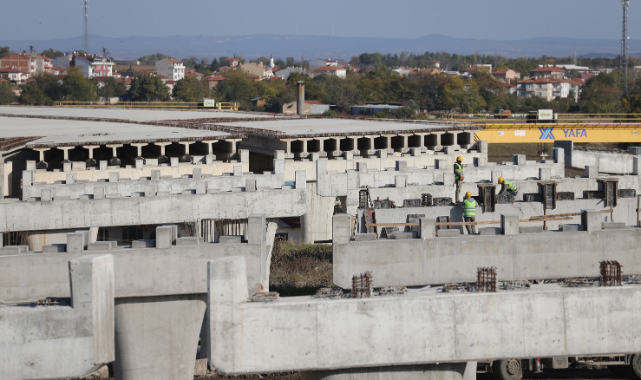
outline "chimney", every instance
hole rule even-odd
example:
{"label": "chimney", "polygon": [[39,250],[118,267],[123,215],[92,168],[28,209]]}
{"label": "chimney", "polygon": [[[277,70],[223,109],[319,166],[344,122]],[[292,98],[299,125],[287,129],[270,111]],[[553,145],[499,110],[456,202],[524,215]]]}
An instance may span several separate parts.
{"label": "chimney", "polygon": [[298,81],[297,84],[297,114],[300,115],[304,115],[305,111],[305,86],[304,81]]}

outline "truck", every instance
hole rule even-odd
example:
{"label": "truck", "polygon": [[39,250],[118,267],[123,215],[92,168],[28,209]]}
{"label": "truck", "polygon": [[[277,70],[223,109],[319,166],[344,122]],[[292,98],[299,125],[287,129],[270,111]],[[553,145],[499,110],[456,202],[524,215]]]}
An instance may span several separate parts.
{"label": "truck", "polygon": [[522,380],[525,371],[539,372],[546,368],[557,369],[577,368],[577,367],[594,365],[605,366],[616,376],[633,379],[641,379],[641,353],[632,354],[605,356],[583,357],[574,357],[560,356],[548,358],[524,359],[515,359],[517,358],[480,362],[477,363],[477,373],[491,373],[499,380]]}

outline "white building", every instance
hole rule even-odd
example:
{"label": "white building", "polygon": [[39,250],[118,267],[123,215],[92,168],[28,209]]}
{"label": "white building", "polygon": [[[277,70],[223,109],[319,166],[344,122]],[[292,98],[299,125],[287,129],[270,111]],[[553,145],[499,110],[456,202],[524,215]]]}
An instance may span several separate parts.
{"label": "white building", "polygon": [[313,71],[319,68],[326,66],[340,67],[344,69],[348,69],[349,65],[332,60],[327,59],[315,59],[309,61],[309,71]]}
{"label": "white building", "polygon": [[74,55],[71,62],[71,65],[77,67],[85,77],[90,79],[96,77],[109,77],[113,76],[113,70],[114,62],[110,61],[108,58],[91,55]]}
{"label": "white building", "polygon": [[170,58],[166,58],[162,60],[156,61],[155,66],[157,73],[163,75],[172,79],[174,81],[182,80],[185,76],[185,67],[182,61],[177,60]]}
{"label": "white building", "polygon": [[567,98],[571,87],[569,80],[559,79],[547,77],[548,78],[530,78],[520,82],[518,81],[517,96],[522,97],[528,97],[537,96],[550,101],[557,97],[562,98]]}
{"label": "white building", "polygon": [[332,75],[336,76],[340,78],[345,78],[346,76],[346,68],[340,67],[341,66],[336,66],[326,65],[328,66],[319,67],[314,70],[315,73],[319,74],[324,73],[328,75]]}

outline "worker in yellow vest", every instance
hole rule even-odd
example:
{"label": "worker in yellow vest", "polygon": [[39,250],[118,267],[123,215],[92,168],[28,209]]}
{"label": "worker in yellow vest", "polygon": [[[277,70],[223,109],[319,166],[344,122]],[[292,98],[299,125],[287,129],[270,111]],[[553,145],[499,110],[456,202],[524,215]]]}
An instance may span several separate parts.
{"label": "worker in yellow vest", "polygon": [[[464,222],[475,222],[475,211],[477,206],[477,202],[472,198],[470,192],[466,192],[464,201],[458,206],[464,208]],[[475,234],[476,230],[475,225],[466,225],[466,227],[468,234]]]}
{"label": "worker in yellow vest", "polygon": [[464,179],[463,173],[462,162],[462,157],[458,156],[456,161],[454,164],[454,173],[456,190],[455,197],[455,203],[459,203],[460,191],[463,179]]}
{"label": "worker in yellow vest", "polygon": [[498,183],[502,185],[501,191],[500,191],[499,195],[502,195],[506,193],[506,192],[509,193],[515,197],[515,199],[518,194],[518,190],[517,187],[513,182],[505,180],[502,176],[498,179]]}

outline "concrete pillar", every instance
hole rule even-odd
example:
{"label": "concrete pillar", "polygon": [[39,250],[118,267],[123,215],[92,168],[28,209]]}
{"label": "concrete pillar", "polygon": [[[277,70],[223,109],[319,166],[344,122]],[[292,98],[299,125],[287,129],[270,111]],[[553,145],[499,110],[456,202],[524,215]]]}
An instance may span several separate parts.
{"label": "concrete pillar", "polygon": [[35,150],[39,152],[39,160],[37,164],[36,165],[36,169],[47,169],[48,165],[45,161],[44,158],[44,152],[45,152],[51,149],[49,148],[37,148],[33,150]]}
{"label": "concrete pillar", "polygon": [[484,154],[487,156],[488,150],[488,141],[486,140],[480,140],[476,142],[477,146],[477,149],[479,153]]}
{"label": "concrete pillar", "polygon": [[273,173],[276,174],[284,174],[285,168],[285,163],[284,159],[274,159],[273,162],[274,169]]}
{"label": "concrete pillar", "polygon": [[213,144],[219,141],[217,140],[208,140],[204,141],[201,141],[207,145],[207,157],[213,162],[216,158],[216,157],[213,152]]}
{"label": "concrete pillar", "polygon": [[160,226],[156,228],[156,248],[163,249],[167,249],[172,247],[174,240],[173,234],[173,230],[172,226]]}
{"label": "concrete pillar", "polygon": [[82,253],[86,247],[84,234],[79,232],[76,232],[67,234],[66,251],[68,253]]}
{"label": "concrete pillar", "polygon": [[63,150],[63,161],[65,162],[69,162],[69,150],[73,149],[75,147],[69,146],[67,147],[58,147],[58,149]]}
{"label": "concrete pillar", "polygon": [[554,147],[551,150],[551,154],[552,158],[555,163],[560,163],[564,165],[565,165],[565,157],[564,148]]}
{"label": "concrete pillar", "polygon": [[425,145],[425,137],[426,133],[416,133],[420,138],[420,143],[419,148],[421,152],[422,153],[423,153],[427,152],[427,148]]}
{"label": "concrete pillar", "polygon": [[297,139],[302,142],[302,152],[298,153],[299,157],[302,158],[306,158],[310,155],[309,154],[307,146],[307,142],[311,139],[305,138],[300,138],[302,139]]}
{"label": "concrete pillar", "polygon": [[165,163],[169,160],[165,153],[165,150],[166,146],[171,144],[171,142],[154,142],[154,144],[160,147],[160,155],[158,158],[158,163]]}
{"label": "concrete pillar", "polygon": [[436,220],[432,218],[421,217],[419,220],[419,235],[422,240],[425,240],[435,238],[436,226]]}
{"label": "concrete pillar", "polygon": [[[356,368],[349,368],[333,370],[313,371],[301,371],[301,379],[304,380],[469,380],[465,378],[467,363],[444,363],[441,364],[405,365],[395,366]],[[476,379],[474,375],[470,380]]]}
{"label": "concrete pillar", "polygon": [[198,341],[205,313],[207,296],[203,294],[149,297],[119,298],[115,299],[115,352],[114,371],[116,380],[192,380],[194,376],[194,365],[197,352]]}
{"label": "concrete pillar", "polygon": [[265,244],[267,238],[266,225],[266,221],[265,214],[250,214],[248,217],[248,221],[247,228],[245,234],[245,239],[248,244],[255,245]]}
{"label": "concrete pillar", "polygon": [[83,148],[88,150],[88,158],[86,161],[86,166],[88,167],[92,167],[96,165],[97,161],[94,159],[93,154],[94,149],[98,149],[100,147],[97,145],[93,145],[91,146],[83,146]]}
{"label": "concrete pillar", "polygon": [[180,157],[180,161],[183,162],[191,162],[191,156],[189,150],[189,145],[194,143],[192,142],[180,142],[181,146],[182,144],[184,148],[184,154]]}
{"label": "concrete pillar", "polygon": [[295,188],[298,189],[306,189],[306,171],[304,170],[298,170],[296,171],[295,172]]}
{"label": "concrete pillar", "polygon": [[319,145],[319,152],[318,152],[320,157],[327,157],[328,154],[327,153],[325,150],[324,144],[326,139],[329,139],[327,138],[315,138],[314,140],[318,141]]}
{"label": "concrete pillar", "polygon": [[147,146],[150,143],[132,143],[129,145],[136,147],[137,149],[137,158],[142,158],[142,148],[143,146]]}
{"label": "concrete pillar", "polygon": [[584,227],[586,231],[590,232],[602,230],[602,212],[590,209],[588,210],[581,210],[581,222]]}
{"label": "concrete pillar", "polygon": [[412,136],[412,134],[399,134],[399,136],[403,137],[403,148],[401,148],[401,153],[403,153],[404,154],[409,152],[410,151],[409,144],[408,140],[409,136]]}
{"label": "concrete pillar", "polygon": [[547,168],[539,168],[539,180],[542,181],[549,181],[551,178],[551,169]]}
{"label": "concrete pillar", "polygon": [[396,170],[400,172],[404,172],[407,171],[407,161],[396,161]]}
{"label": "concrete pillar", "polygon": [[522,154],[514,154],[513,156],[512,154],[513,164],[516,165],[525,165],[526,163],[526,155]]}
{"label": "concrete pillar", "polygon": [[298,81],[297,84],[297,114],[300,115],[304,115],[305,113],[305,82],[303,81]]}
{"label": "concrete pillar", "polygon": [[122,144],[110,144],[105,146],[112,149],[112,158],[113,159],[109,160],[109,165],[114,166],[118,166],[121,164],[121,160],[117,158],[117,148],[121,147],[124,145]]}
{"label": "concrete pillar", "polygon": [[597,178],[599,175],[599,171],[598,166],[585,166],[585,177],[588,178]]}
{"label": "concrete pillar", "polygon": [[641,165],[640,167],[641,161],[641,156],[634,156],[633,159],[633,175],[639,175],[641,171]]}
{"label": "concrete pillar", "polygon": [[340,147],[340,140],[343,138],[339,137],[335,137],[333,138],[335,141],[335,145],[336,149],[333,151],[331,153],[333,157],[338,157],[342,155],[343,153]]}
{"label": "concrete pillar", "polygon": [[514,214],[501,214],[501,227],[504,235],[517,235],[519,232],[519,219],[518,215]]}
{"label": "concrete pillar", "polygon": [[334,244],[348,244],[351,239],[351,215],[347,214],[337,214],[332,217],[332,238]]}
{"label": "concrete pillar", "polygon": [[476,160],[476,166],[479,167],[486,167],[487,165],[487,158],[485,157],[477,157]]}

